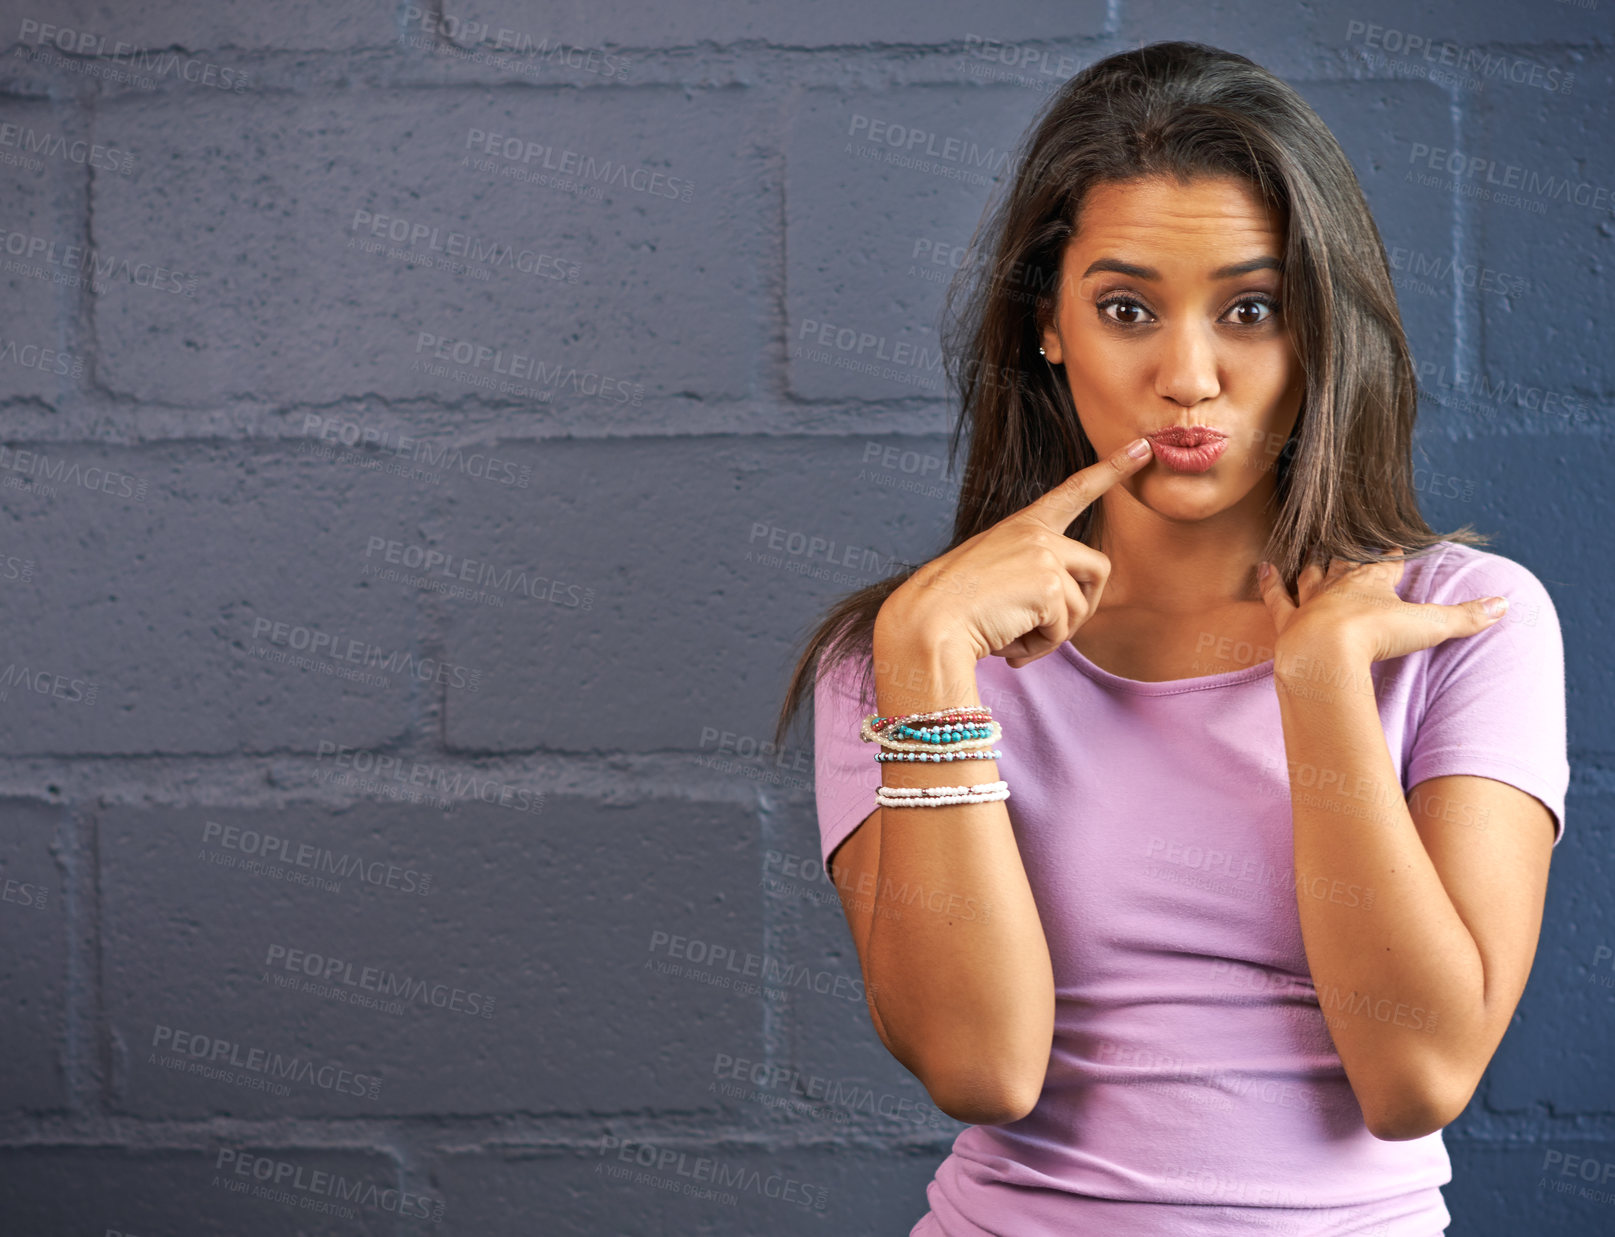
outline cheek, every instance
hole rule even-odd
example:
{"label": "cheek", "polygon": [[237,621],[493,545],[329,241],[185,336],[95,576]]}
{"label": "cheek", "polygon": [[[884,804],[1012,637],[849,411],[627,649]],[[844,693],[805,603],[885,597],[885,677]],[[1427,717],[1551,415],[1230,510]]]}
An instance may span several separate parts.
{"label": "cheek", "polygon": [[1099,330],[1079,328],[1066,335],[1071,346],[1066,368],[1074,390],[1098,393],[1109,392],[1126,392],[1134,390],[1147,378],[1150,366],[1148,350],[1136,346],[1128,347]]}
{"label": "cheek", "polygon": [[1275,343],[1271,346],[1250,349],[1230,366],[1234,380],[1252,407],[1260,409],[1271,417],[1280,418],[1292,412],[1304,386],[1303,374],[1298,361],[1287,343]]}

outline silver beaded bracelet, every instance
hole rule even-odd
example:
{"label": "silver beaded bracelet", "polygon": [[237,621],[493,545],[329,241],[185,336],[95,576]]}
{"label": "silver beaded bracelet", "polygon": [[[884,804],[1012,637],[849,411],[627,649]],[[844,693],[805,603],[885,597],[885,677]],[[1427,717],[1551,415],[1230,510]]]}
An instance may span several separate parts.
{"label": "silver beaded bracelet", "polygon": [[874,759],[878,761],[906,761],[939,762],[963,759],[996,759],[1002,756],[1002,750],[993,750],[933,753],[881,752],[876,754]]}

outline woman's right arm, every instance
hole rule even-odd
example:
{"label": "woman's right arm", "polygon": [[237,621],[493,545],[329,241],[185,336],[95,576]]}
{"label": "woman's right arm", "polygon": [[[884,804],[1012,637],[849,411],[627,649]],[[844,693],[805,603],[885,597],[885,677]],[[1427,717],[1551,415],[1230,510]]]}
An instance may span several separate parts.
{"label": "woman's right arm", "polygon": [[[960,1121],[1001,1125],[1027,1116],[1041,1094],[1054,1036],[1054,982],[1048,946],[1004,800],[921,808],[876,808],[831,855],[832,873],[859,953],[871,1018],[887,1049],[922,1082],[939,1109]],[[1073,476],[1034,504],[927,565],[888,599],[875,620],[873,651],[877,708],[882,717],[980,705],[975,664],[986,654],[1005,656],[1017,668],[1057,648],[1093,611],[1110,567],[1102,554],[1062,535],[1079,510],[1143,462],[1120,453]],[[971,759],[940,762],[883,761],[882,784],[891,787],[966,785],[999,780],[996,761]],[[961,603],[939,586],[968,580],[973,602]],[[1006,726],[1002,743],[1015,742],[1014,728]]]}

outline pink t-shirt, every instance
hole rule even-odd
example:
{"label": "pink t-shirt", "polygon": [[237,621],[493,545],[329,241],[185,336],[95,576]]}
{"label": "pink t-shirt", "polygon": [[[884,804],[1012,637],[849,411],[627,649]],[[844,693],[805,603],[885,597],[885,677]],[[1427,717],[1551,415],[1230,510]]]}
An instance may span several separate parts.
{"label": "pink t-shirt", "polygon": [[[1294,885],[1291,789],[1271,664],[1165,683],[1128,680],[1096,667],[1070,643],[1018,671],[994,656],[977,663],[979,693],[1004,728],[998,770],[1012,791],[1005,803],[1049,944],[1056,990],[1055,1033],[1044,1088],[1035,1110],[1019,1122],[964,1128],[926,1190],[930,1209],[911,1230],[916,1237],[1206,1235],[1369,1233],[1392,1237],[1436,1237],[1450,1221],[1439,1187],[1452,1179],[1442,1135],[1388,1142],[1370,1135],[1325,1023],[1303,950]],[[1483,633],[1373,664],[1381,720],[1405,792],[1428,777],[1476,774],[1517,786],[1550,808],[1560,840],[1568,779],[1562,639],[1551,597],[1530,570],[1500,555],[1445,541],[1427,556],[1410,559],[1397,590],[1405,601],[1455,602],[1497,594],[1510,598],[1509,614]],[[856,694],[862,658],[846,661],[815,690],[816,799],[825,858],[872,812],[881,768],[857,730],[876,702]],[[1360,791],[1312,790],[1345,812],[1375,810]],[[1366,902],[1370,890],[1327,885],[1314,895]],[[1418,1025],[1422,1010],[1384,1010],[1402,1025]]]}

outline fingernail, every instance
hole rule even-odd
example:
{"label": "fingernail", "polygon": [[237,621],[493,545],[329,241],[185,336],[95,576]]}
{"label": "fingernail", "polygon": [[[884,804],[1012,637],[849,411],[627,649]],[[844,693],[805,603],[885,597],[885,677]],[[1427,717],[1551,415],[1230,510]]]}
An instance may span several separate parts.
{"label": "fingernail", "polygon": [[1265,584],[1271,571],[1271,565],[1266,561],[1261,561],[1258,566],[1258,581]]}
{"label": "fingernail", "polygon": [[1146,438],[1140,437],[1132,442],[1126,449],[1127,454],[1133,458],[1142,458],[1149,454],[1150,444]]}
{"label": "fingernail", "polygon": [[1508,607],[1508,599],[1501,597],[1495,597],[1487,600],[1483,606],[1483,611],[1490,617],[1498,617],[1504,614]]}

